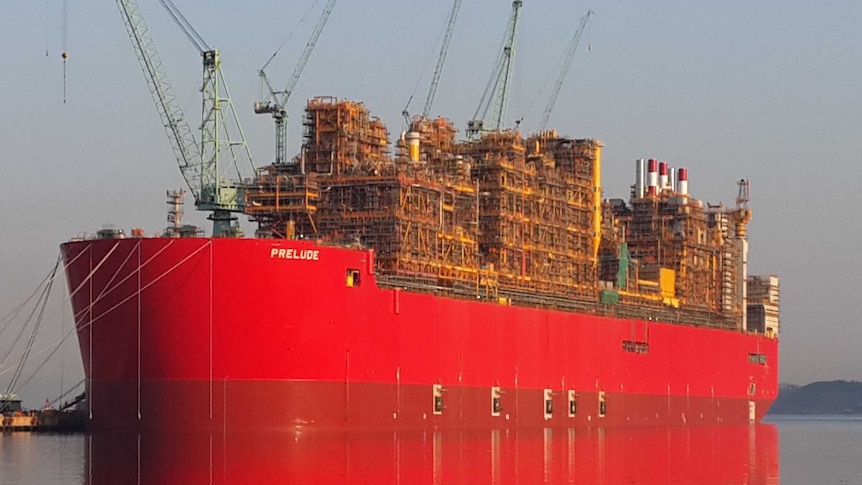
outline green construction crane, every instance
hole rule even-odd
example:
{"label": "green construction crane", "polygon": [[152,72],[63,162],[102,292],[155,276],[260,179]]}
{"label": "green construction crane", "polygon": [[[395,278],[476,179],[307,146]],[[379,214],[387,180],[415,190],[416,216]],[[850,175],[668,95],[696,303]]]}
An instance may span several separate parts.
{"label": "green construction crane", "polygon": [[523,0],[514,0],[512,4],[512,9],[505,33],[500,55],[497,60],[473,118],[468,123],[466,134],[468,138],[475,139],[479,137],[482,132],[487,130],[496,131],[502,130],[505,120],[514,65],[515,51],[519,20],[519,12],[523,4]]}
{"label": "green construction crane", "polygon": [[286,105],[311,55],[335,5],[336,0],[329,0],[325,6],[316,26],[284,90],[276,92],[266,75],[265,70],[278,53],[278,49],[259,70],[259,75],[267,89],[267,95],[265,99],[254,104],[254,111],[258,114],[271,114],[274,120],[276,128],[275,137],[276,141],[275,164],[280,165],[287,162],[287,135],[286,122],[287,116]]}
{"label": "green construction crane", "polygon": [[[197,210],[210,212],[209,219],[213,221],[213,236],[221,237],[238,235],[235,213],[243,213],[245,201],[240,165],[248,165],[253,173],[254,165],[222,72],[219,51],[211,48],[194,29],[171,0],[159,0],[203,57],[203,67],[201,141],[197,142],[178,101],[137,0],[116,0],[131,41],[183,176],[195,200]],[[226,169],[233,170],[229,178],[221,172]]]}

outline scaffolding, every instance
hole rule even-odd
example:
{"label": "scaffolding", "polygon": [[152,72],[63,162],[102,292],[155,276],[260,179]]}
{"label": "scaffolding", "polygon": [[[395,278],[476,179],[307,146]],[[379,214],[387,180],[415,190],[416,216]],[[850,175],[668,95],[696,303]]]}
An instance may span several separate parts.
{"label": "scaffolding", "polygon": [[369,110],[361,103],[326,96],[314,98],[307,103],[304,125],[305,129],[303,151],[307,171],[320,174],[339,174],[364,170],[387,161],[388,157],[388,133],[385,125],[380,119],[369,116]]}
{"label": "scaffolding", "polygon": [[517,131],[487,132],[477,141],[465,142],[459,146],[459,154],[472,163],[471,175],[478,185],[479,201],[480,250],[484,264],[495,269],[499,274],[501,285],[533,290],[555,295],[594,294],[596,279],[593,220],[594,202],[593,172],[601,145],[591,140],[573,140],[558,138],[532,138],[525,141]]}
{"label": "scaffolding", "polygon": [[[662,293],[662,302],[679,305],[689,310],[704,311],[716,315],[722,326],[740,327],[742,320],[742,300],[737,296],[741,278],[739,267],[740,251],[734,243],[738,236],[738,230],[731,225],[729,212],[719,205],[704,208],[702,202],[668,189],[631,199],[630,206],[619,200],[607,207],[619,229],[617,239],[605,241],[600,258],[602,262],[601,280],[614,281],[619,270],[619,250],[615,248],[623,240],[631,259],[627,272],[626,285],[621,290],[643,295]],[[663,270],[672,270],[673,280],[663,285],[660,278]]]}
{"label": "scaffolding", "polygon": [[273,165],[259,169],[255,180],[246,184],[246,213],[258,226],[257,237],[292,238],[296,236],[313,235],[317,233],[315,218],[320,200],[320,185],[315,174],[302,174],[297,165]]}
{"label": "scaffolding", "polygon": [[457,130],[452,122],[448,119],[443,117],[439,117],[432,120],[426,117],[420,116],[415,116],[411,122],[409,132],[417,133],[420,144],[420,160],[433,164],[452,159],[451,154],[455,152]]}
{"label": "scaffolding", "polygon": [[[447,120],[441,118],[424,124],[423,136],[427,143],[436,142],[437,149],[427,151],[428,157],[435,157],[437,170],[430,170],[428,163],[414,163],[387,155],[387,129],[380,120],[372,117],[364,104],[320,96],[309,101],[306,112],[306,133],[302,159],[288,166],[271,166],[260,170],[256,182],[248,191],[248,214],[259,223],[261,232],[277,237],[294,237],[313,238],[325,243],[375,249],[377,269],[381,274],[406,277],[435,286],[475,288],[481,284],[478,257],[477,191],[462,163],[443,164],[443,159],[455,162],[450,152],[455,130]],[[442,149],[450,150],[447,156],[441,158]]]}
{"label": "scaffolding", "polygon": [[449,186],[406,174],[392,176],[353,176],[332,178],[327,184],[321,210],[317,218],[321,237],[328,241],[374,248],[379,270],[384,273],[390,272],[430,279],[439,278],[470,281],[475,281],[476,241],[468,226],[454,217],[472,208],[474,196],[469,193],[460,192]]}
{"label": "scaffolding", "polygon": [[736,209],[705,205],[670,186],[625,200],[600,201],[601,143],[595,140],[565,138],[550,130],[524,138],[515,130],[485,132],[478,140],[456,141],[457,131],[448,119],[415,117],[396,143],[396,154],[389,156],[387,127],[361,103],[320,96],[307,102],[303,151],[291,164],[265,166],[247,186],[246,212],[259,224],[259,236],[314,239],[323,244],[374,249],[377,282],[381,285],[520,304],[630,318],[657,319],[724,328],[745,329],[745,261],[745,226],[751,217],[747,207],[738,202]]}

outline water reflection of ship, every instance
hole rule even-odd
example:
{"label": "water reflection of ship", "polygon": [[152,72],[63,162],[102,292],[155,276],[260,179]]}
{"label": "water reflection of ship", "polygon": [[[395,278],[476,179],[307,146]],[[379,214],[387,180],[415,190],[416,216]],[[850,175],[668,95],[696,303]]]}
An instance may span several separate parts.
{"label": "water reflection of ship", "polygon": [[162,434],[123,435],[97,434],[88,437],[86,484],[119,483],[168,484],[225,483],[447,483],[624,483],[655,484],[662,483],[779,484],[778,429],[773,425],[747,426],[648,428],[608,428],[422,432],[336,433],[310,433]]}

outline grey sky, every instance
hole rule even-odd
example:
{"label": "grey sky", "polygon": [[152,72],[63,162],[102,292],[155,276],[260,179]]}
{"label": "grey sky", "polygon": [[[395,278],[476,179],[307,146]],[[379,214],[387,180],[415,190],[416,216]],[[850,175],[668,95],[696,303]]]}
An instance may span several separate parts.
{"label": "grey sky", "polygon": [[[527,131],[537,126],[549,94],[549,85],[535,98],[588,6],[595,11],[550,122],[565,135],[596,138],[605,142],[604,197],[627,197],[636,158],[655,157],[689,168],[691,194],[706,201],[732,203],[739,177],[752,179],[751,273],[777,273],[782,279],[781,381],[800,383],[823,379],[861,379],[862,299],[854,296],[862,285],[862,262],[853,249],[862,235],[857,213],[861,172],[858,144],[862,139],[862,3],[850,1],[605,1],[525,0],[508,122],[523,116]],[[165,225],[164,190],[183,184],[114,2],[69,1],[65,29],[60,0],[5,1],[0,26],[0,147],[0,199],[5,215],[0,250],[0,315],[25,298],[56,260],[59,242],[110,223],[126,229],[136,225],[153,234]],[[393,137],[403,129],[400,112],[421,75],[412,111],[421,111],[450,1],[340,0],[290,102],[289,153],[294,154],[300,141],[303,102],[314,95],[332,95],[364,101],[388,126]],[[248,0],[243,2],[174,0],[207,41],[221,50],[224,68],[257,164],[268,164],[273,156],[272,119],[254,115],[250,107],[260,93],[256,72],[313,1]],[[451,117],[461,129],[476,109],[510,10],[509,0],[465,0],[432,113]],[[194,126],[199,118],[200,57],[155,0],[140,0],[174,85]],[[277,87],[287,81],[324,1],[320,1],[268,70]],[[62,317],[57,306],[36,348],[47,348],[59,338]],[[75,344],[64,350],[67,383],[81,370]],[[57,386],[45,380],[23,395],[37,401]],[[64,105],[61,54],[64,44],[70,55],[67,66],[68,103]],[[186,220],[206,226],[203,215],[190,213]]]}

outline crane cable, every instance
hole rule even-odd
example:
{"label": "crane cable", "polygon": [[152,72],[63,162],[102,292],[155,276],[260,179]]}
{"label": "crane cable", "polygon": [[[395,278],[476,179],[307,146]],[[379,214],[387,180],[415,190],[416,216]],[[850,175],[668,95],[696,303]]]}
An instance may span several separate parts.
{"label": "crane cable", "polygon": [[44,27],[45,57],[49,59],[50,53],[51,38],[50,33],[53,32],[51,22],[51,7],[50,0],[44,0],[45,13],[44,11],[45,24]]}
{"label": "crane cable", "polygon": [[[568,50],[569,49],[562,51],[557,60],[549,71],[547,75],[521,116],[520,119],[524,119],[526,116],[532,109],[538,99],[543,95],[551,80],[559,76],[559,74],[565,67]],[[591,51],[591,35],[592,29],[590,24],[586,24],[585,27],[589,37],[588,41],[589,45],[588,51]],[[590,9],[590,15],[592,15],[592,11]]]}
{"label": "crane cable", "polygon": [[508,33],[508,29],[507,32],[504,36],[497,51],[500,53],[497,58],[491,72],[491,77],[489,77],[478,106],[473,116],[473,119],[480,119],[478,114],[482,113],[481,119],[485,118],[490,107],[491,98],[499,83],[500,79],[500,71],[502,68],[503,59],[505,55],[504,50],[506,44]]}
{"label": "crane cable", "polygon": [[520,117],[520,119],[525,119],[526,114],[530,112],[538,99],[544,94],[545,90],[552,79],[556,78],[565,61],[566,53],[563,52],[550,71],[531,100],[529,104]]}
{"label": "crane cable", "polygon": [[315,0],[309,8],[305,12],[293,29],[273,53],[264,64],[260,69],[260,71],[264,71],[272,61],[279,53],[289,40],[296,32],[301,24],[305,21],[307,17],[317,4],[318,4],[319,0]]}
{"label": "crane cable", "polygon": [[434,57],[434,50],[428,56],[423,67],[420,72],[420,74],[416,81],[409,97],[402,112],[405,117],[405,119],[409,117],[409,107],[418,89],[418,88]]}
{"label": "crane cable", "polygon": [[[429,51],[428,55],[412,89],[409,97],[402,111],[402,114],[406,121],[409,129],[410,122],[409,119],[409,107],[428,69],[432,61],[435,57],[435,52],[437,52],[436,46],[440,43],[445,35],[445,31],[439,33],[433,45],[436,49]],[[447,20],[449,14],[447,14]]]}
{"label": "crane cable", "polygon": [[66,104],[67,96],[67,77],[66,62],[68,58],[67,44],[68,32],[68,9],[67,0],[63,0],[62,9],[63,18],[62,22],[62,47],[63,51],[61,55],[63,62],[63,104]]}
{"label": "crane cable", "polygon": [[159,0],[160,3],[180,28],[192,44],[198,49],[199,53],[203,54],[204,52],[212,50],[208,44],[192,25],[184,15],[171,0]]}

